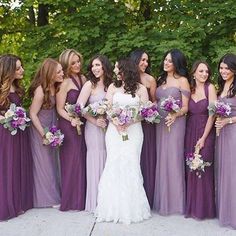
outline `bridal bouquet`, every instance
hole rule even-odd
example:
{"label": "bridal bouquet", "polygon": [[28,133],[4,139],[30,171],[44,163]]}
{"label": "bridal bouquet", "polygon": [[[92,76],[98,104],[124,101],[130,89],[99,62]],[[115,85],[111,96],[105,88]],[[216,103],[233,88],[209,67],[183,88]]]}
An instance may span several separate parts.
{"label": "bridal bouquet", "polygon": [[29,126],[30,118],[27,117],[25,109],[19,106],[15,106],[17,105],[13,103],[9,106],[11,107],[6,111],[4,115],[4,119],[2,119],[1,118],[0,123],[3,124],[3,127],[9,130],[11,134],[12,135],[18,134],[17,133],[18,129],[22,130],[22,131],[26,130],[24,129]]}
{"label": "bridal bouquet", "polygon": [[[129,106],[121,107],[117,105],[119,104],[115,104],[107,110],[107,116],[109,120],[113,122],[114,125],[120,125],[120,126],[129,124],[137,120],[138,120],[138,118],[139,108],[134,106]],[[125,141],[129,139],[128,136],[127,130],[125,127],[124,131],[120,132],[120,133],[122,136],[122,140]]]}
{"label": "bridal bouquet", "polygon": [[[228,117],[231,113],[231,109],[230,104],[222,102],[218,100],[213,103],[209,104],[208,108],[209,114],[210,115],[216,115],[217,119],[219,119],[223,117]],[[220,130],[218,129],[216,129],[216,135],[219,136],[220,132]]]}
{"label": "bridal bouquet", "polygon": [[[177,100],[171,96],[168,96],[168,97],[161,100],[160,108],[164,111],[168,112],[168,116],[171,116],[171,114],[179,112],[181,108],[181,104],[180,100]],[[170,126],[168,126],[168,130],[170,133]]]}
{"label": "bridal bouquet", "polygon": [[160,115],[158,112],[158,110],[156,104],[153,103],[149,101],[147,103],[141,104],[139,112],[140,117],[146,121],[150,123],[160,123],[161,116]]}
{"label": "bridal bouquet", "polygon": [[70,117],[76,119],[78,121],[78,125],[76,126],[78,135],[81,135],[81,130],[80,126],[84,123],[80,120],[81,115],[82,117],[83,111],[83,107],[79,104],[72,104],[66,103],[65,105],[65,109],[68,113]]}
{"label": "bridal bouquet", "polygon": [[196,171],[196,175],[200,178],[201,178],[201,172],[205,172],[205,167],[211,166],[212,163],[210,162],[206,162],[202,159],[202,155],[199,154],[200,150],[199,147],[195,147],[195,149],[194,153],[188,153],[186,157],[186,163],[190,170],[191,171]]}
{"label": "bridal bouquet", "polygon": [[[103,100],[89,104],[88,106],[84,108],[84,112],[89,114],[90,115],[94,117],[101,117],[105,119],[106,115],[106,111],[109,109],[110,103],[109,104],[108,100],[104,99]],[[105,129],[104,130],[105,132]]]}
{"label": "bridal bouquet", "polygon": [[50,145],[52,147],[57,147],[62,145],[64,138],[64,134],[62,134],[60,129],[57,129],[57,127],[53,125],[52,127],[48,128],[46,128],[44,129],[45,133],[43,140],[43,144],[46,145]]}

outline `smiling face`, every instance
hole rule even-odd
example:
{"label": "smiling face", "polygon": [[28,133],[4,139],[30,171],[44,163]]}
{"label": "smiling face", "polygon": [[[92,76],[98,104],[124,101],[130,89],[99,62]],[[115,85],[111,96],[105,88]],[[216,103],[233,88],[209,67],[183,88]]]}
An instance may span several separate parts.
{"label": "smiling face", "polygon": [[168,53],[165,58],[164,61],[164,69],[163,67],[164,71],[169,72],[174,72],[174,66],[171,55],[172,54]]}
{"label": "smiling face", "polygon": [[16,69],[14,77],[14,79],[22,79],[24,74],[24,69],[23,68],[20,60],[17,60],[16,63]]}
{"label": "smiling face", "polygon": [[118,62],[116,62],[114,66],[114,70],[113,71],[115,74],[117,78],[117,80],[121,80],[121,77],[119,73]]}
{"label": "smiling face", "polygon": [[76,74],[80,73],[81,67],[81,61],[78,55],[74,54],[71,58],[69,63],[70,65],[69,70],[71,75],[72,74]]}
{"label": "smiling face", "polygon": [[234,73],[229,69],[227,64],[223,62],[220,63],[219,72],[220,74],[224,81],[225,79],[225,81],[233,79],[234,75]]}
{"label": "smiling face", "polygon": [[139,63],[138,65],[139,69],[140,72],[144,73],[146,70],[148,66],[148,55],[145,53],[143,53]]}
{"label": "smiling face", "polygon": [[209,71],[207,65],[203,63],[200,63],[197,68],[194,74],[193,74],[195,78],[196,82],[203,83],[205,83],[209,77]]}
{"label": "smiling face", "polygon": [[64,75],[61,64],[58,63],[55,73],[54,80],[53,78],[54,82],[59,82],[59,83],[63,81],[63,77]]}
{"label": "smiling face", "polygon": [[101,61],[97,58],[93,60],[91,70],[94,75],[96,78],[100,78],[103,77],[104,73],[103,67]]}

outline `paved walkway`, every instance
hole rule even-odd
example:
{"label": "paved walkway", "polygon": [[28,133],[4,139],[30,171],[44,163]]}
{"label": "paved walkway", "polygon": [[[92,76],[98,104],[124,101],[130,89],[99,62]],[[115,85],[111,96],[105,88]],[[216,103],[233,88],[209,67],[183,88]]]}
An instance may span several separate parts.
{"label": "paved walkway", "polygon": [[153,214],[152,218],[141,223],[128,225],[109,223],[95,223],[94,218],[92,215],[86,212],[61,212],[56,209],[47,208],[45,209],[33,209],[28,211],[23,215],[5,222],[0,222],[0,236],[236,236],[236,231],[229,228],[220,227],[217,220],[211,220],[199,221],[191,219],[186,219],[182,216],[173,216],[165,217]]}

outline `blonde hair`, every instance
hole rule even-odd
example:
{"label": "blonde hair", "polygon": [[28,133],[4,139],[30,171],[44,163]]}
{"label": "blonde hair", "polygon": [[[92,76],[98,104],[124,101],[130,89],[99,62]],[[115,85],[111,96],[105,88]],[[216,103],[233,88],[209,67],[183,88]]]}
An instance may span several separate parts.
{"label": "blonde hair", "polygon": [[17,56],[10,54],[5,54],[7,55],[2,55],[0,58],[0,106],[4,108],[5,109],[9,107],[10,103],[10,101],[8,97],[10,93],[10,89],[12,84],[15,86],[16,92],[20,98],[24,95],[24,91],[22,87],[20,86],[20,82],[19,80],[15,80],[16,64],[17,60],[21,61],[21,59]]}
{"label": "blonde hair", "polygon": [[[65,50],[61,53],[59,57],[59,61],[62,66],[64,73],[65,78],[69,78],[71,75],[70,76],[70,71],[71,63],[70,65],[71,58],[75,55],[77,55],[79,58],[81,62],[82,65],[83,62],[83,58],[81,54],[75,50],[73,49],[67,49]],[[81,73],[81,71],[79,74],[80,77]]]}

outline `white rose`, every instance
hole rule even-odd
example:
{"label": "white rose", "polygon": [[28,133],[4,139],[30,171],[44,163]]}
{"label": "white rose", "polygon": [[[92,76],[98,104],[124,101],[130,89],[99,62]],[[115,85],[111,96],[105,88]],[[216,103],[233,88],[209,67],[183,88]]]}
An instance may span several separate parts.
{"label": "white rose", "polygon": [[5,113],[5,117],[6,119],[13,116],[14,114],[14,112],[10,110],[9,110]]}

